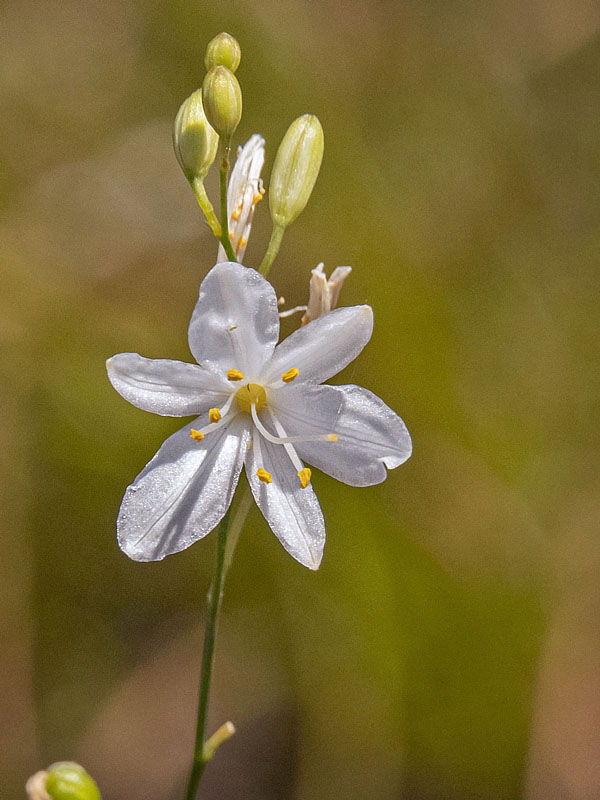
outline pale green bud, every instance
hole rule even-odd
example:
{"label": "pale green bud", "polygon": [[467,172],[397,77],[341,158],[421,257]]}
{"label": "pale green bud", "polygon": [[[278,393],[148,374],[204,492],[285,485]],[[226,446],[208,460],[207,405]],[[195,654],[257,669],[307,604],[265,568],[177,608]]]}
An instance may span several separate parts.
{"label": "pale green bud", "polygon": [[316,116],[306,114],[296,119],[289,127],[278,149],[271,176],[269,194],[269,204],[273,222],[275,226],[285,227],[295,220],[305,207],[315,184],[321,165],[324,148],[324,139],[322,127]]}
{"label": "pale green bud", "polygon": [[216,157],[219,140],[217,133],[209,123],[204,112],[202,97],[202,92],[199,88],[183,102],[175,118],[173,133],[173,145],[177,159],[187,178],[190,182],[196,178],[200,180],[204,179]]}
{"label": "pale green bud", "polygon": [[240,86],[234,74],[226,66],[214,66],[206,75],[203,84],[204,109],[209,122],[216,131],[225,141],[229,140],[239,124],[242,114],[242,95]]}
{"label": "pale green bud", "polygon": [[81,766],[73,762],[60,762],[50,766],[47,771],[46,786],[46,791],[52,800],[101,800],[101,795],[94,781]]}
{"label": "pale green bud", "polygon": [[205,64],[207,71],[217,66],[226,66],[231,72],[235,73],[240,63],[241,57],[241,49],[237,40],[230,33],[222,32],[213,38],[209,43],[206,49],[205,58]]}

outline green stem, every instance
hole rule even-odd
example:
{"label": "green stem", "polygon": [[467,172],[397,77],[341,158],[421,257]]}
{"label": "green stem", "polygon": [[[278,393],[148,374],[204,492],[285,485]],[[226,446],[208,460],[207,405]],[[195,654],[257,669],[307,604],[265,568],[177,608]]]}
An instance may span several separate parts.
{"label": "green stem", "polygon": [[274,224],[268,247],[262,262],[259,268],[259,272],[265,277],[267,276],[280,248],[285,229],[284,227]]}
{"label": "green stem", "polygon": [[197,199],[199,205],[204,214],[207,221],[213,233],[217,238],[221,238],[221,226],[216,216],[213,206],[208,197],[202,180],[195,178],[191,184]]}
{"label": "green stem", "polygon": [[215,576],[207,597],[208,612],[207,616],[203,650],[196,733],[193,761],[186,793],[186,800],[194,800],[203,773],[207,762],[205,758],[204,747],[206,724],[217,624],[222,601],[226,573],[225,562],[225,556],[231,509],[229,509],[219,527],[218,534]]}
{"label": "green stem", "polygon": [[229,236],[228,221],[227,196],[227,180],[229,168],[229,162],[230,142],[222,142],[222,156],[220,168],[220,199],[221,221],[221,235],[220,240],[230,261],[237,261]]}
{"label": "green stem", "polygon": [[230,508],[223,519],[219,528],[218,535],[215,576],[207,597],[207,605],[208,609],[202,659],[202,663],[194,756],[187,787],[186,800],[194,800],[207,762],[212,758],[217,747],[234,733],[232,723],[225,723],[209,741],[205,742],[206,724],[212,668],[217,626],[222,600],[226,576],[231,563],[238,539],[252,503],[252,497],[248,485],[242,490],[238,489],[234,503],[235,509]]}

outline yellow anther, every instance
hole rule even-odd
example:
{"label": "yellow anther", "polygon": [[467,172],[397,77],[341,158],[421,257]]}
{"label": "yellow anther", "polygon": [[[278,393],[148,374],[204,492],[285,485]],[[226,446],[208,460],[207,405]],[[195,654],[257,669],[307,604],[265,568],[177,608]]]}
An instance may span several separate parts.
{"label": "yellow anther", "polygon": [[284,383],[291,383],[299,374],[299,370],[296,368],[292,368],[282,374],[281,378]]}
{"label": "yellow anther", "polygon": [[200,431],[193,429],[191,429],[190,433],[190,437],[195,440],[199,442],[203,440],[204,438],[204,434]]}
{"label": "yellow anther", "polygon": [[230,232],[229,235],[230,240],[233,242],[235,238],[235,234],[232,232]]}
{"label": "yellow anther", "polygon": [[267,405],[267,399],[265,390],[261,385],[255,384],[247,384],[239,389],[236,394],[236,399],[238,407],[243,411],[250,413],[252,404],[254,404],[258,412]]}
{"label": "yellow anther", "polygon": [[255,205],[263,199],[264,191],[263,189],[262,193],[259,193],[255,194],[252,201],[253,205]]}
{"label": "yellow anther", "polygon": [[216,408],[211,408],[209,411],[209,420],[211,423],[215,423],[219,421],[220,421],[221,417],[220,409]]}
{"label": "yellow anther", "polygon": [[272,483],[272,475],[262,467],[257,470],[256,474],[260,481],[266,484]]}
{"label": "yellow anther", "polygon": [[244,247],[247,245],[248,241],[248,239],[244,237],[241,237],[239,241],[237,246],[240,247]]}
{"label": "yellow anther", "polygon": [[301,470],[297,473],[300,479],[301,488],[306,488],[310,482],[311,476],[311,470],[306,467]]}
{"label": "yellow anther", "polygon": [[243,380],[244,376],[240,370],[235,369],[231,369],[227,371],[227,379],[230,381],[236,381]]}
{"label": "yellow anther", "polygon": [[234,221],[238,221],[239,220],[241,215],[242,207],[240,204],[232,213],[231,216]]}
{"label": "yellow anther", "polygon": [[236,325],[232,326],[229,329],[230,332],[235,330],[239,327]]}
{"label": "yellow anther", "polygon": [[327,437],[328,441],[333,442],[337,442],[338,440],[338,435],[334,433],[331,433],[327,435]]}

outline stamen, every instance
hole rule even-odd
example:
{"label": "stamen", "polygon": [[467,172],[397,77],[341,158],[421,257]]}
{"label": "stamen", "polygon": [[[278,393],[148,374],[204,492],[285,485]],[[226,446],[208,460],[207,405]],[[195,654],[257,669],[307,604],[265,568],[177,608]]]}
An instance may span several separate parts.
{"label": "stamen", "polygon": [[[266,484],[272,483],[272,474],[262,467],[258,467],[256,474],[260,481]],[[256,459],[258,463],[262,463],[263,461],[262,451],[260,443],[260,436],[253,436],[252,440],[255,445],[256,449]]]}
{"label": "stamen", "polygon": [[[298,474],[300,474],[304,468],[304,466],[297,454],[295,449],[291,443],[286,442],[283,446]],[[286,434],[285,430],[272,410],[269,409],[270,416],[277,431],[281,436],[285,436]]]}
{"label": "stamen", "polygon": [[291,368],[282,374],[281,379],[285,384],[290,383],[297,378],[299,374],[299,370],[296,368]]}
{"label": "stamen", "polygon": [[247,245],[248,241],[248,239],[242,236],[239,240],[238,243],[237,247],[244,247]]}
{"label": "stamen", "polygon": [[307,488],[311,478],[311,469],[305,466],[302,470],[298,471],[298,475],[300,479],[301,488]]}
{"label": "stamen", "polygon": [[[279,318],[286,318],[296,313],[301,312],[307,312],[307,306],[296,306],[296,307],[289,309],[285,311],[279,312]],[[278,305],[283,305],[283,303],[279,303]],[[279,298],[282,299],[284,298]]]}
{"label": "stamen", "polygon": [[234,221],[238,221],[240,218],[242,210],[242,204],[241,204],[231,213],[231,217]]}
{"label": "stamen", "polygon": [[230,232],[229,235],[230,240],[231,240],[233,243],[235,239],[235,235],[234,232]]}
{"label": "stamen", "polygon": [[228,422],[231,417],[228,413],[236,395],[232,393],[224,405],[220,409],[216,408],[209,409],[209,425],[205,426],[200,430],[191,429],[190,433],[190,437],[197,441],[201,442],[207,433],[211,433],[215,430],[221,427]]}
{"label": "stamen", "polygon": [[268,471],[261,467],[257,470],[256,474],[260,481],[266,484],[272,483],[272,475]]}
{"label": "stamen", "polygon": [[234,369],[229,369],[227,372],[227,379],[230,381],[236,381],[243,380],[244,376],[240,370]]}
{"label": "stamen", "polygon": [[263,196],[265,192],[264,188],[263,190],[255,194],[252,201],[253,205],[255,205],[263,199]]}
{"label": "stamen", "polygon": [[[257,429],[266,440],[276,444],[290,444],[299,442],[316,441],[336,441],[337,437],[336,434],[321,434],[302,436],[285,436],[281,437],[275,436],[266,429],[260,420],[257,413],[255,403],[251,403],[251,409],[252,419]],[[336,437],[336,439],[332,439],[332,436]]]}

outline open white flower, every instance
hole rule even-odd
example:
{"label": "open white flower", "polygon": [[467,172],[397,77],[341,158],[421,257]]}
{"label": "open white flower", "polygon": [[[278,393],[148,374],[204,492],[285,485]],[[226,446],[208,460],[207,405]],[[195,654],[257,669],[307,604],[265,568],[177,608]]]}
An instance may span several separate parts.
{"label": "open white flower", "polygon": [[198,364],[148,359],[126,352],[107,360],[109,381],[124,398],[141,409],[168,416],[200,415],[195,421],[169,437],[125,493],[117,525],[119,546],[134,560],[158,560],[183,549],[205,536],[220,522],[230,504],[243,464],[255,499],[272,530],[289,553],[301,563],[315,570],[320,564],[325,538],[324,520],[304,460],[350,486],[368,486],[384,481],[387,469],[401,465],[411,454],[411,439],[402,420],[374,394],[357,386],[319,386],[353,360],[372,336],[373,310],[367,305],[340,308],[295,331],[278,345],[279,321],[275,290],[258,272],[233,262],[218,263],[204,279],[189,327],[189,347]]}

